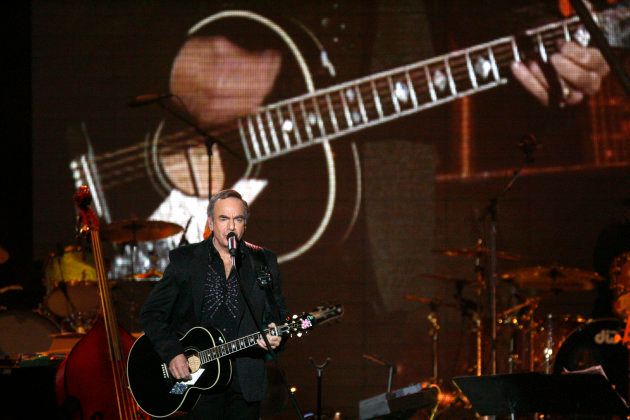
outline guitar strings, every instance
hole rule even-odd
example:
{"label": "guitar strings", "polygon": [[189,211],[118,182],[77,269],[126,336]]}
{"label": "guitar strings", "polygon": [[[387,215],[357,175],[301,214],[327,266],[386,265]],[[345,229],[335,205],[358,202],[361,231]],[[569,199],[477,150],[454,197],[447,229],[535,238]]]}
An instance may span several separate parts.
{"label": "guitar strings", "polygon": [[90,226],[90,236],[93,249],[99,287],[101,304],[108,345],[118,412],[120,418],[131,419],[135,418],[135,404],[132,400],[130,393],[125,385],[126,381],[126,373],[124,357],[122,352],[115,311],[112,305],[111,295],[106,275],[98,229],[94,226]]}
{"label": "guitar strings", "polygon": [[[98,156],[95,160],[100,161],[111,161],[102,163],[101,178],[118,177],[129,172],[123,183],[143,176],[142,170],[145,166],[143,161],[145,156],[144,152],[136,153],[140,149],[146,149],[146,143],[139,143],[132,146]],[[203,140],[200,136],[190,137],[194,130],[190,130],[159,138],[158,145],[163,144],[159,149],[162,155],[172,155],[195,146],[204,147]],[[498,68],[500,68],[510,63],[504,59],[513,60],[513,54],[511,42],[506,41],[508,44],[498,44],[492,48]],[[545,49],[549,55],[557,51],[557,41],[560,35],[564,36],[564,29],[560,27],[541,34]],[[461,69],[457,67],[451,68],[453,81],[457,85],[464,81],[470,84],[470,77],[465,65]],[[303,103],[306,109],[312,112],[316,111],[311,101],[321,99],[321,93],[316,92],[300,100],[288,102],[287,106]],[[419,87],[415,89],[416,93],[425,94],[429,91],[424,73],[421,81],[410,73],[411,82],[421,82]],[[409,68],[408,73],[422,72],[426,66],[434,65],[438,67],[442,60],[431,62]],[[222,138],[225,144],[240,141],[240,136],[233,136],[237,132],[232,130],[227,132]],[[328,94],[331,99],[335,116],[344,119],[338,113],[335,105],[341,104],[341,99],[332,93],[339,93],[334,90]],[[465,56],[450,57],[449,65],[465,62]],[[377,89],[377,94],[389,96],[392,92],[388,84],[384,90]],[[297,123],[307,124],[301,112],[296,112],[295,117]],[[273,104],[258,112],[258,116],[276,108]],[[112,182],[102,185],[105,190],[122,182]],[[366,111],[374,111],[374,105],[367,102]],[[488,49],[488,47],[477,48],[482,52]],[[474,54],[476,50],[472,49],[468,52]],[[376,79],[375,84],[384,80]],[[362,84],[356,85],[360,90]],[[442,98],[454,96],[449,94]],[[569,31],[573,30],[569,24]],[[129,165],[136,162],[135,166]]]}

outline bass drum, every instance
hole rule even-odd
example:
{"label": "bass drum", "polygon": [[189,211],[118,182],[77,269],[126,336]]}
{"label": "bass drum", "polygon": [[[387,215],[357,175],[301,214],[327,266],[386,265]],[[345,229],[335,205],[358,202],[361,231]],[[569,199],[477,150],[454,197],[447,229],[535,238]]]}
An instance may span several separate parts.
{"label": "bass drum", "polygon": [[16,359],[21,354],[44,352],[50,349],[52,342],[52,335],[61,332],[60,327],[51,319],[32,310],[25,310],[11,309],[0,312],[0,358]]}
{"label": "bass drum", "polygon": [[620,320],[612,318],[591,320],[571,333],[562,344],[555,359],[554,366],[554,373],[562,373],[565,369],[571,371],[585,369],[592,366],[601,365],[608,378],[619,393],[624,399],[628,399],[628,351],[622,342],[624,326]]}
{"label": "bass drum", "polygon": [[44,268],[45,281],[47,289],[47,293],[49,293],[62,282],[68,283],[83,282],[96,282],[96,270],[91,252],[82,247],[73,245],[65,246],[62,251],[55,252],[51,252]]}

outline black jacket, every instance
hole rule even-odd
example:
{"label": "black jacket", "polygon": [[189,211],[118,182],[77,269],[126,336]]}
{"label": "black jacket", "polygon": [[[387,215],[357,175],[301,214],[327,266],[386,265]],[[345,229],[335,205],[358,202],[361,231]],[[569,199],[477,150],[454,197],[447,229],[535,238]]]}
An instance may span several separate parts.
{"label": "black jacket", "polygon": [[[140,321],[144,332],[152,342],[157,352],[165,363],[184,351],[178,339],[191,328],[200,325],[203,288],[211,258],[211,238],[204,241],[172,250],[169,254],[170,262],[164,273],[163,277],[154,287],[143,306],[140,315]],[[254,267],[250,254],[258,250],[263,252],[273,280],[273,292],[281,317],[285,319],[288,314],[282,292],[280,276],[276,255],[270,251],[242,241],[239,250],[239,275],[250,300],[259,323],[270,320],[281,321],[274,317],[267,301],[265,291],[257,285]],[[259,351],[236,358],[237,373],[244,399],[248,401],[260,401],[265,397],[267,386],[264,351]],[[243,336],[258,331],[247,306],[243,303],[243,309],[238,329],[238,335]]]}

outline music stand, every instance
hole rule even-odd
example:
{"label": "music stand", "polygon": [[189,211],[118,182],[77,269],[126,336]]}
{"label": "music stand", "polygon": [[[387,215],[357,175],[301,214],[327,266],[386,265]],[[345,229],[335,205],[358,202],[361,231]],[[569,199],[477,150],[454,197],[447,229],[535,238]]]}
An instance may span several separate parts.
{"label": "music stand", "polygon": [[535,372],[522,373],[480,376],[462,376],[453,378],[453,382],[466,396],[477,413],[482,416],[508,415],[534,414],[532,413],[565,415],[630,415],[630,407],[614,389],[606,377],[600,374],[580,373],[570,374],[546,374]]}

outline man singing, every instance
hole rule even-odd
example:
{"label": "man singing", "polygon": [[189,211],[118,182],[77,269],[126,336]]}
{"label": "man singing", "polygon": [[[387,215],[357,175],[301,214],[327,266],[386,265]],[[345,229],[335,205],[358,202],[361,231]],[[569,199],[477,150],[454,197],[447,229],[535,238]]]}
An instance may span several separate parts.
{"label": "man singing", "polygon": [[[248,205],[236,190],[223,190],[212,196],[207,209],[208,224],[213,234],[204,241],[172,250],[169,255],[170,261],[160,282],[156,284],[141,310],[140,319],[143,329],[164,362],[168,364],[170,375],[179,380],[190,380],[190,371],[179,337],[195,326],[212,327],[222,332],[227,341],[257,332],[257,325],[265,325],[272,328],[288,314],[282,292],[280,274],[275,254],[270,251],[242,241],[249,217]],[[189,419],[259,419],[260,402],[266,396],[267,384],[265,364],[266,343],[260,338],[257,347],[235,353],[232,362],[232,377],[228,387],[217,391],[204,393],[188,415]],[[257,283],[257,274],[254,268],[260,266],[255,258],[256,253],[262,255],[272,279],[271,288],[275,303],[269,302],[265,291]],[[227,237],[232,233],[236,235],[237,241],[235,260],[237,271],[233,266]],[[281,344],[282,337],[267,335],[268,342],[274,350]],[[239,289],[239,280],[252,305],[251,312]]]}

